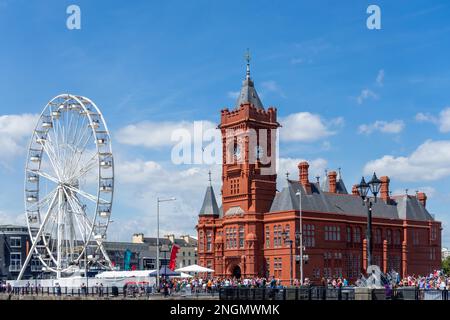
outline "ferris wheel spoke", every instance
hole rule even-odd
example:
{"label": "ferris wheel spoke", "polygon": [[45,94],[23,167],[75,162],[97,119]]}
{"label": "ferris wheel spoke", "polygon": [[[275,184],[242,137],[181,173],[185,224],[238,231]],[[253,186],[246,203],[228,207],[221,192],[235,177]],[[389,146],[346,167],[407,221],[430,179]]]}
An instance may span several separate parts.
{"label": "ferris wheel spoke", "polygon": [[52,218],[48,223],[52,222],[51,226],[48,228],[50,228],[48,233],[47,234],[49,235],[49,239],[48,240],[44,240],[44,244],[46,245],[46,250],[51,260],[56,264],[57,262],[53,255],[55,242],[52,238],[53,233],[55,228],[57,224],[55,224],[55,217]]}
{"label": "ferris wheel spoke", "polygon": [[55,192],[56,192],[57,188],[55,188],[55,189],[51,191],[42,199],[37,202],[32,204],[27,207],[28,211],[33,211],[31,210],[37,208],[37,209],[41,208],[53,197]]}
{"label": "ferris wheel spoke", "polygon": [[65,189],[64,191],[65,193],[71,208],[74,213],[75,219],[77,220],[80,233],[82,236],[84,241],[86,242],[86,226],[82,224],[78,218],[79,216],[82,217],[86,214],[82,206],[76,200],[75,202],[75,197],[71,196]]}
{"label": "ferris wheel spoke", "polygon": [[[82,146],[86,144],[89,140],[91,135],[93,134],[92,130],[85,121],[83,121],[82,125],[83,129],[80,132],[79,138],[76,141],[76,146]],[[84,120],[86,119],[82,119]]]}
{"label": "ferris wheel spoke", "polygon": [[[73,157],[71,157],[71,162],[70,160],[72,170],[73,170],[72,174],[74,174],[77,169],[78,165],[82,158],[88,144],[88,143],[93,135],[92,130],[89,129],[89,126],[84,123],[83,124],[84,128],[83,135],[76,143],[75,145]],[[88,133],[87,138],[83,139],[87,132]]]}
{"label": "ferris wheel spoke", "polygon": [[36,174],[53,182],[57,184],[59,183],[59,180],[55,177],[54,177],[47,173],[40,170],[37,170],[27,169],[28,172]]}
{"label": "ferris wheel spoke", "polygon": [[58,158],[55,153],[53,149],[50,147],[51,143],[50,144],[46,143],[43,144],[44,148],[44,152],[45,151],[47,155],[51,165],[55,173],[60,181],[61,181],[61,177],[59,173],[60,172],[61,172],[59,161],[57,160]]}
{"label": "ferris wheel spoke", "polygon": [[76,196],[71,196],[72,200],[75,204],[75,206],[79,208],[80,216],[81,219],[82,217],[82,225],[90,229],[90,233],[92,231],[93,227],[93,225],[89,218],[84,209],[84,206]]}
{"label": "ferris wheel spoke", "polygon": [[101,198],[88,193],[72,186],[67,186],[69,189],[76,192],[87,199],[95,203],[97,203],[97,201],[103,204],[107,204],[109,202]]}
{"label": "ferris wheel spoke", "polygon": [[94,154],[92,158],[87,161],[78,171],[78,174],[74,175],[74,179],[80,179],[96,166],[98,165],[97,154],[98,153]]}

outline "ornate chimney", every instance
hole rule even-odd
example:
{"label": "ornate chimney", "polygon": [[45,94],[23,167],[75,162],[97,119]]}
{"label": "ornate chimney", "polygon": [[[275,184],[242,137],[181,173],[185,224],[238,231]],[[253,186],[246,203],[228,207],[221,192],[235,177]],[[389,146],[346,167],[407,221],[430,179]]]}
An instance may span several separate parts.
{"label": "ornate chimney", "polygon": [[304,161],[298,164],[299,174],[299,180],[307,192],[308,193],[312,192],[311,191],[311,185],[309,181],[309,174],[308,172],[309,166],[308,162]]}
{"label": "ornate chimney", "polygon": [[330,171],[328,174],[329,188],[329,192],[332,193],[336,193],[336,181],[337,173],[334,171]]}
{"label": "ornate chimney", "polygon": [[422,207],[426,207],[426,203],[427,197],[425,193],[423,192],[418,192],[417,194],[417,198],[419,202],[424,206]]}
{"label": "ornate chimney", "polygon": [[352,194],[357,196],[361,195],[359,193],[359,191],[357,187],[357,185],[353,185],[352,188]]}
{"label": "ornate chimney", "polygon": [[380,176],[381,183],[380,194],[380,198],[386,202],[389,202],[390,198],[389,186],[390,180],[388,176],[382,176],[381,178]]}

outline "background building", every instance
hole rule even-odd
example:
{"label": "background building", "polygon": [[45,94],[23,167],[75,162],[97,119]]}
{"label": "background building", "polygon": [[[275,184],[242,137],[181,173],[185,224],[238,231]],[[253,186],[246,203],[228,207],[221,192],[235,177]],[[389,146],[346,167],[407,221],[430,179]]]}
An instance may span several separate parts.
{"label": "background building", "polygon": [[450,250],[447,248],[442,248],[441,257],[442,255],[442,260],[444,260],[448,258],[449,256],[450,258]]}
{"label": "background building", "polygon": [[[161,253],[161,257],[167,259],[167,264],[170,259],[170,251],[173,244],[177,244],[180,248],[177,255],[176,268],[178,268],[194,264],[197,264],[197,239],[191,236],[187,235],[181,235],[178,239],[172,234],[164,236],[164,238],[160,238],[159,243],[163,250]],[[144,234],[138,233],[133,235],[133,239],[132,242],[138,244],[144,244],[156,252],[157,237],[144,237]]]}
{"label": "background building", "polygon": [[[16,279],[28,254],[28,251],[31,246],[30,237],[29,238],[28,228],[24,226],[6,225],[2,225],[0,228],[0,280],[9,280]],[[24,279],[33,278],[42,276],[42,266],[39,259],[32,258],[24,274]]]}
{"label": "background building", "polygon": [[[277,119],[277,109],[272,107],[265,109],[257,94],[247,63],[247,74],[242,86],[240,94],[233,110],[225,109],[221,111],[220,128],[222,132],[223,148],[222,185],[222,207],[218,207],[212,185],[207,187],[197,226],[199,264],[214,269],[216,276],[273,276],[289,282],[291,270],[294,278],[300,278],[299,251],[298,241],[293,241],[292,251],[288,242],[300,234],[300,199],[297,193],[301,194],[302,231],[305,250],[304,254],[308,259],[304,266],[304,276],[318,282],[323,277],[344,276],[354,281],[367,267],[366,235],[367,211],[355,186],[348,192],[340,172],[330,171],[322,183],[309,181],[308,162],[299,163],[298,179],[287,179],[281,191],[277,192],[276,173],[270,170],[276,155],[275,131],[279,126]],[[394,270],[404,275],[411,274],[427,274],[434,269],[439,269],[441,265],[441,225],[426,209],[426,195],[422,192],[392,196],[389,190],[389,177],[381,177],[382,183],[378,200],[374,203],[372,229],[373,261],[383,272]],[[230,137],[230,131],[257,132],[256,154],[268,155],[270,162],[262,161],[258,155],[255,161],[250,161],[253,147],[249,143],[250,137],[241,134]],[[225,145],[230,140],[235,142],[232,149]],[[263,147],[261,141],[268,141],[268,145]],[[233,154],[226,153],[230,149]]]}

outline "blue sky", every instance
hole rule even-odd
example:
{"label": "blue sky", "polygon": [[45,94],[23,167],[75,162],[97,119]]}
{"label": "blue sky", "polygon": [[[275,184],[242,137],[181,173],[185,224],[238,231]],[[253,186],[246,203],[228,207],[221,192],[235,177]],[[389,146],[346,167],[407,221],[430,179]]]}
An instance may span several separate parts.
{"label": "blue sky", "polygon": [[[293,168],[298,160],[307,158],[312,164],[311,175],[340,167],[348,188],[373,169],[380,175],[391,175],[391,190],[398,192],[424,190],[429,194],[428,208],[444,225],[444,245],[450,246],[450,216],[447,209],[450,203],[450,96],[449,24],[450,4],[446,1],[234,1],[124,1],[50,1],[0,0],[0,97],[0,145],[4,150],[0,156],[0,223],[19,222],[23,215],[23,170],[26,146],[32,129],[33,115],[39,113],[49,99],[60,93],[67,92],[88,96],[100,106],[112,134],[117,168],[117,187],[110,238],[125,240],[134,232],[155,233],[155,196],[175,196],[178,200],[162,207],[162,232],[192,233],[207,183],[207,170],[212,169],[217,195],[219,191],[220,171],[216,165],[177,166],[171,163],[170,153],[173,146],[167,139],[147,141],[145,136],[161,130],[186,125],[197,120],[218,123],[221,108],[233,106],[245,72],[244,52],[250,47],[252,76],[264,106],[275,105],[287,131],[299,133],[280,140],[282,167],[296,176]],[[366,29],[366,8],[371,3],[381,7],[382,30]],[[81,30],[68,30],[66,9],[71,3],[81,7]]]}

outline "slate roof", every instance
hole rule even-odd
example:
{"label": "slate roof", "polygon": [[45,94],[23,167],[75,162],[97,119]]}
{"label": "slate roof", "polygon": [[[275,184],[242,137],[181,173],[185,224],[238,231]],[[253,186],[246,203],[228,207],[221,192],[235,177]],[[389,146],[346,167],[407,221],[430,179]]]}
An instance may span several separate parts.
{"label": "slate roof", "polygon": [[[298,181],[288,180],[288,186],[283,188],[281,192],[277,193],[271,207],[270,212],[274,212],[299,210],[299,198],[296,194],[297,190],[301,190],[302,211],[321,212],[335,214],[343,214],[367,217],[367,208],[363,205],[360,197],[347,194],[336,194],[323,191],[314,183],[311,184],[311,194],[307,194],[304,188]],[[400,219],[406,219],[426,221],[434,220],[430,213],[420,203],[415,196],[404,195],[395,197],[388,204],[379,199],[373,205],[372,216],[375,218]]]}
{"label": "slate roof", "polygon": [[213,187],[211,185],[207,187],[205,195],[201,209],[199,213],[199,215],[219,215],[219,207],[218,207]]}
{"label": "slate roof", "polygon": [[257,93],[253,82],[250,78],[247,78],[243,81],[240,93],[235,106],[237,108],[239,108],[241,104],[248,103],[249,103],[253,104],[256,108],[260,109],[264,109],[263,105]]}

